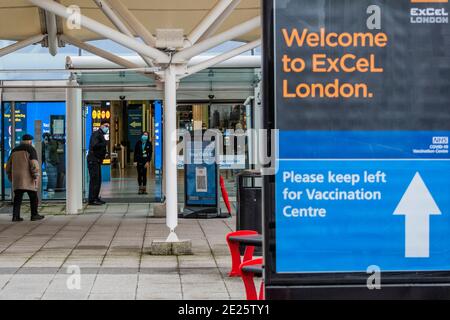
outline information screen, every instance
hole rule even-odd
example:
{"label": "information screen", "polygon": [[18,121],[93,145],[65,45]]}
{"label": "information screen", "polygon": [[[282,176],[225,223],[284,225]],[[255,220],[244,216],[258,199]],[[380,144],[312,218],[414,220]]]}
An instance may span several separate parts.
{"label": "information screen", "polygon": [[275,127],[279,130],[277,170],[275,181],[275,231],[276,273],[320,273],[365,272],[374,266],[385,272],[408,271],[450,271],[450,162],[449,147],[450,125],[450,30],[448,22],[450,8],[447,1],[391,0],[275,0],[273,4],[274,34],[274,89]]}
{"label": "information screen", "polygon": [[185,152],[186,152],[185,171],[185,202],[186,206],[194,206],[216,207],[218,202],[217,167],[215,151],[216,142],[198,141],[193,142],[187,142]]}

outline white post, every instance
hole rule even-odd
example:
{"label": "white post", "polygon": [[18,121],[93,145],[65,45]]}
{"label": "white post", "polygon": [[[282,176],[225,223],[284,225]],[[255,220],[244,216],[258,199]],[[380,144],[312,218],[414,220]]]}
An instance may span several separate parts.
{"label": "white post", "polygon": [[[261,139],[260,138],[260,134],[264,128],[263,123],[263,113],[261,101],[261,81],[255,86],[254,93],[253,107],[254,127],[254,132],[255,130],[254,138],[252,143],[253,161],[256,170],[260,171],[262,167],[260,154],[262,153],[260,143]],[[259,78],[261,78],[260,70],[255,72]]]}
{"label": "white post", "polygon": [[[67,132],[66,155],[66,166],[67,170],[66,189],[66,214],[78,214],[82,208],[82,165],[83,161],[82,148],[82,90],[77,88],[68,88],[66,91],[66,124]],[[68,80],[68,86],[76,86],[77,82],[74,80]]]}
{"label": "white post", "polygon": [[177,136],[176,132],[177,128],[176,119],[176,87],[177,83],[175,65],[169,65],[165,71],[164,85],[165,91],[164,118],[164,163],[165,185],[166,207],[166,222],[170,232],[166,242],[177,242],[178,240],[175,230],[178,224],[178,204],[177,181],[177,161],[176,152]]}

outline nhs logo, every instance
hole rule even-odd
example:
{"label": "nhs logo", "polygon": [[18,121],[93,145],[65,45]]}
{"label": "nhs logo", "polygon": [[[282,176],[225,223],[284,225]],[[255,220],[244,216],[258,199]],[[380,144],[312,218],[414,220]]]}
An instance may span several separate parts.
{"label": "nhs logo", "polygon": [[436,144],[448,144],[448,135],[447,137],[443,136],[445,137],[433,137],[433,142],[431,143]]}

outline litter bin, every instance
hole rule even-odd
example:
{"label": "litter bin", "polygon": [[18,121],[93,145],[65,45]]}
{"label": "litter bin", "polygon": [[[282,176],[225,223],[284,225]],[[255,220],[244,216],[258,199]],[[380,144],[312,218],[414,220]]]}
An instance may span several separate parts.
{"label": "litter bin", "polygon": [[[237,203],[236,230],[253,230],[262,233],[262,177],[260,171],[246,170],[237,175]],[[261,248],[255,248],[255,254],[261,254]],[[243,248],[241,248],[241,253],[243,254]]]}

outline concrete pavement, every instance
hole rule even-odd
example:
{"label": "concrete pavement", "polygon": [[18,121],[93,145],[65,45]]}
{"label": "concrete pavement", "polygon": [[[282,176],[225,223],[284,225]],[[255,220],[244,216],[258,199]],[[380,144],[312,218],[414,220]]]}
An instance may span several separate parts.
{"label": "concrete pavement", "polygon": [[101,207],[87,207],[83,214],[71,216],[62,215],[63,210],[56,205],[43,209],[48,215],[43,221],[29,222],[29,214],[23,214],[26,221],[19,223],[12,223],[10,214],[0,214],[0,299],[197,299],[245,299],[244,287],[240,278],[228,278],[231,261],[224,235],[235,229],[235,218],[206,220],[181,220],[177,231],[180,238],[191,239],[194,254],[189,256],[150,256],[148,252],[152,240],[167,237],[166,219],[152,218],[152,204],[110,204]]}

